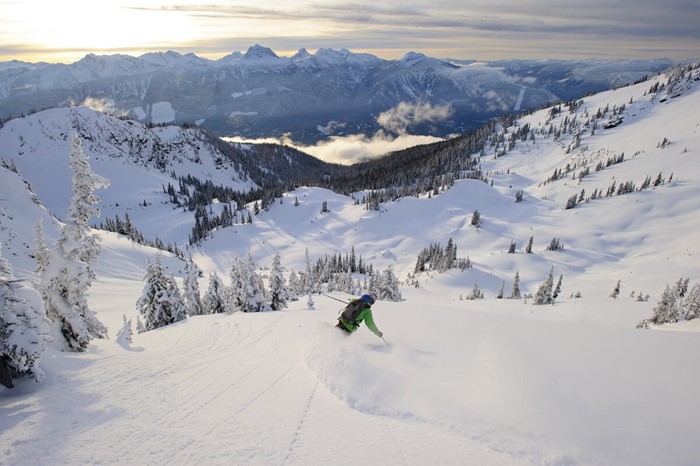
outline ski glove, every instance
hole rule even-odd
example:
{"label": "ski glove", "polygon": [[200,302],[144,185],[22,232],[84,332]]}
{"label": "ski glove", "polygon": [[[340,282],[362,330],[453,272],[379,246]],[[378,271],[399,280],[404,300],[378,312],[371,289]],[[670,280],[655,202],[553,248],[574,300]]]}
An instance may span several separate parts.
{"label": "ski glove", "polygon": [[377,334],[377,336],[381,338],[383,337],[383,334],[380,330]]}

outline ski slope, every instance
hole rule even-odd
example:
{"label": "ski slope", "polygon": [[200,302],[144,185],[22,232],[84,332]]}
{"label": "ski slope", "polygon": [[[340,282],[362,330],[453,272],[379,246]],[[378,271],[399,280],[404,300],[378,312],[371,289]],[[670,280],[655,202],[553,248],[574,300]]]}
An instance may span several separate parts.
{"label": "ski slope", "polygon": [[[633,325],[649,311],[647,306],[607,299],[589,300],[584,304],[564,300],[553,307],[527,306],[516,300],[459,301],[435,299],[453,291],[447,285],[433,290],[407,289],[404,303],[375,303],[375,319],[391,347],[365,329],[349,338],[331,327],[341,304],[325,296],[317,297],[314,311],[298,300],[286,312],[200,316],[172,326],[134,336],[132,345],[121,345],[115,340],[96,341],[87,354],[48,353],[43,359],[49,377],[41,386],[25,381],[1,394],[3,464],[476,464],[483,465],[554,464],[692,464],[698,455],[692,443],[700,410],[689,387],[698,385],[698,373],[686,369],[700,363],[697,332],[636,331]],[[133,300],[143,286],[134,275],[110,266],[114,277],[105,276],[107,264],[103,264],[91,297],[99,316],[113,329],[121,327],[121,312],[133,313]]]}

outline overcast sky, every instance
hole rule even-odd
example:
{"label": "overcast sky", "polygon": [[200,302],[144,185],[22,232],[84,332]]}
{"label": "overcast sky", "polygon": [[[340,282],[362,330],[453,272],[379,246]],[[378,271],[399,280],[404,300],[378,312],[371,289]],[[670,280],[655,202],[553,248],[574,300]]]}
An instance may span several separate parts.
{"label": "overcast sky", "polygon": [[312,52],[323,47],[373,53],[387,59],[399,57],[412,50],[443,58],[481,59],[520,58],[642,58],[665,57],[682,60],[700,57],[700,0],[558,0],[404,0],[400,1],[278,0],[232,1],[158,0],[0,0],[0,62],[12,59],[71,63],[90,53],[124,53],[136,55],[152,51],[174,50],[214,59],[257,43],[271,48],[281,55],[290,55],[303,46]]}

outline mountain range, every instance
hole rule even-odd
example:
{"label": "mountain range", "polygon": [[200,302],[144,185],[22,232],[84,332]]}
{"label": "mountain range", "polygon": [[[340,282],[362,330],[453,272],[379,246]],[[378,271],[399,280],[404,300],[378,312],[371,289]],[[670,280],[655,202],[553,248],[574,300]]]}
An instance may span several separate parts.
{"label": "mountain range", "polygon": [[[72,64],[25,63],[16,61],[0,63],[0,118],[6,118],[49,107],[83,104],[148,123],[198,124],[219,135],[237,135],[252,138],[288,135],[295,141],[313,143],[333,135],[374,133],[379,129],[426,134],[442,137],[476,128],[497,115],[541,106],[628,84],[673,65],[671,60],[588,60],[584,61],[532,60],[478,61],[433,58],[411,51],[399,59],[389,60],[347,50],[321,49],[312,54],[303,49],[290,57],[281,57],[267,47],[254,45],[244,53],[236,52],[217,60],[210,60],[191,54],[182,55],[176,52],[150,53],[137,57],[122,55],[99,56],[91,54]],[[406,124],[399,128],[383,125],[378,119],[382,113],[396,108],[401,104],[421,104],[446,109],[439,118],[421,118],[410,111],[405,114]]]}

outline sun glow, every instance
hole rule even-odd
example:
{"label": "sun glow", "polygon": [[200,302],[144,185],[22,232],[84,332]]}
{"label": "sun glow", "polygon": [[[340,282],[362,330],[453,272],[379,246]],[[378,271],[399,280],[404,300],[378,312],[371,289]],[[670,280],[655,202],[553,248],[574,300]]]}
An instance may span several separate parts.
{"label": "sun glow", "polygon": [[175,47],[192,39],[187,16],[177,11],[166,12],[140,9],[144,2],[136,9],[122,2],[85,0],[65,0],[58,2],[50,0],[15,3],[4,15],[7,21],[17,26],[13,39],[15,44],[22,44],[22,48],[41,50],[60,50],[67,56],[81,56],[88,52],[144,52],[162,44],[170,44]]}

